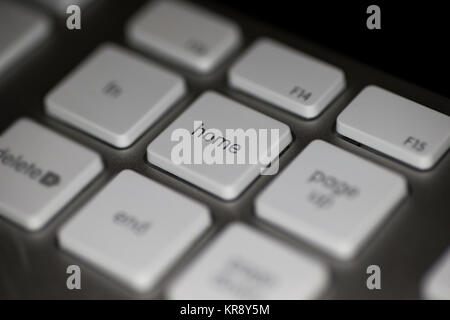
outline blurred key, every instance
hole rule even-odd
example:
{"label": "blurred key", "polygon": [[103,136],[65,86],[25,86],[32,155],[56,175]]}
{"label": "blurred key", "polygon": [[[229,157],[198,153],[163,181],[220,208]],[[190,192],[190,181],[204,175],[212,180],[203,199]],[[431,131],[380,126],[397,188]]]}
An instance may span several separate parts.
{"label": "blurred key", "polygon": [[63,248],[83,258],[119,279],[125,284],[138,291],[144,291],[150,289],[168,269],[200,235],[210,224],[208,209],[204,206],[164,186],[130,170],[125,170],[119,174],[90,202],[67,223],[59,233],[59,242]]}
{"label": "blurred key", "polygon": [[367,239],[407,194],[407,187],[406,180],[401,176],[321,140],[314,140],[289,165],[260,195],[256,201],[256,211],[258,216],[279,226],[288,231],[317,245],[340,259],[349,259],[355,256],[358,250]]}
{"label": "blurred key", "polygon": [[367,86],[344,110],[337,118],[336,131],[340,134],[404,162],[419,169],[425,170],[433,167],[436,163],[450,147],[450,117],[381,88],[374,86]]}
{"label": "blurred key", "polygon": [[345,77],[343,71],[333,66],[270,39],[261,39],[254,44],[238,61],[232,68],[229,73],[230,82],[232,86],[300,116],[307,118],[314,118],[324,110],[328,105],[345,87]]}
{"label": "blurred key", "polygon": [[96,175],[100,173],[103,167],[101,159],[96,153],[34,122],[27,119],[20,119],[11,126],[0,138],[0,214],[29,230],[37,230],[44,226],[63,206],[89,183]]}
{"label": "blurred key", "polygon": [[450,247],[439,259],[432,267],[427,273],[423,281],[422,285],[422,291],[424,298],[432,300],[450,300]]}
{"label": "blurred key", "polygon": [[211,71],[239,44],[240,36],[239,28],[234,23],[194,5],[176,1],[160,1],[151,3],[140,11],[130,22],[127,29],[127,36],[134,45],[169,58],[199,72],[205,73]]}
{"label": "blurred key", "polygon": [[209,299],[230,300],[244,299],[248,300],[263,299],[309,299],[316,298],[323,290],[328,282],[328,273],[326,267],[313,259],[290,248],[246,226],[236,223],[227,229],[182,273],[180,278],[171,285],[169,291],[169,298],[176,299]]}
{"label": "blurred key", "polygon": [[93,0],[32,0],[43,6],[51,10],[60,16],[66,16],[67,8],[72,5],[76,5],[80,7],[81,11],[87,7],[92,3],[95,1]]}
{"label": "blurred key", "polygon": [[49,114],[82,130],[118,148],[128,147],[176,101],[185,93],[185,85],[182,78],[150,62],[145,60],[133,53],[114,45],[103,45],[98,49],[84,62],[55,87],[45,98],[46,109]]}
{"label": "blurred key", "polygon": [[50,22],[46,17],[26,7],[11,1],[0,1],[0,72],[9,67],[31,52],[33,48],[41,43],[49,33],[50,29]]}

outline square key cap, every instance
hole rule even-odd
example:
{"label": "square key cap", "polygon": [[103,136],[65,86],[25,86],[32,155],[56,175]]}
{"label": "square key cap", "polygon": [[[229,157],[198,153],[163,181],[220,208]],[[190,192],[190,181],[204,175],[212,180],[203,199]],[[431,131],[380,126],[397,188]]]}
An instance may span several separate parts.
{"label": "square key cap", "polygon": [[95,197],[63,227],[58,236],[61,246],[74,254],[83,258],[137,291],[145,291],[150,289],[168,269],[206,229],[210,223],[209,211],[205,206],[130,170],[125,170],[120,173]]}
{"label": "square key cap", "polygon": [[127,28],[127,35],[130,41],[138,47],[158,54],[164,58],[168,58],[200,73],[209,73],[228,55],[237,47],[240,41],[240,30],[233,22],[186,1],[153,1],[141,9],[136,16],[132,18]]}
{"label": "square key cap", "polygon": [[321,140],[315,140],[308,145],[289,165],[258,197],[256,201],[256,212],[258,216],[292,233],[313,243],[340,259],[349,259],[355,256],[358,250],[367,239],[407,194],[407,184],[405,179],[401,176]]}
{"label": "square key cap", "polygon": [[97,175],[101,172],[103,165],[101,159],[98,154],[28,119],[21,119],[16,122],[4,133],[0,137],[0,214],[29,230],[36,230],[42,227],[65,205]]}
{"label": "square key cap", "polygon": [[239,89],[302,117],[307,118],[313,118],[319,115],[329,104],[345,87],[346,83],[343,71],[327,63],[270,39],[260,39],[252,45],[230,70],[229,74],[230,84]]}
{"label": "square key cap", "polygon": [[149,162],[183,179],[224,199],[229,200],[236,198],[264,169],[272,160],[276,161],[279,154],[292,140],[291,131],[287,125],[260,113],[215,92],[206,92],[201,96],[147,147],[147,158]]}
{"label": "square key cap", "polygon": [[182,78],[144,59],[133,53],[114,45],[103,45],[92,54],[89,58],[70,74],[45,97],[46,109],[49,114],[82,130],[118,148],[124,148],[130,145],[170,107],[185,93],[185,85]]}
{"label": "square key cap", "polygon": [[337,118],[336,129],[338,133],[349,138],[422,170],[431,169],[450,147],[450,117],[386,90],[373,85],[365,88],[358,95],[341,113]]}
{"label": "square key cap", "polygon": [[294,250],[242,224],[234,224],[228,228],[191,264],[169,288],[169,297],[173,299],[250,299],[309,299],[316,298],[323,290],[328,282],[328,272],[325,266],[308,256]]}

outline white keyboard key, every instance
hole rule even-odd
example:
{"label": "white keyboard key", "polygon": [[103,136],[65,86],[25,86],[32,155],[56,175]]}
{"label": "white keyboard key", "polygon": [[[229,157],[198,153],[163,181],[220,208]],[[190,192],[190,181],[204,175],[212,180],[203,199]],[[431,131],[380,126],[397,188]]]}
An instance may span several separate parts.
{"label": "white keyboard key", "polygon": [[67,223],[59,233],[58,237],[61,246],[65,249],[95,265],[137,291],[148,291],[170,267],[191,245],[205,230],[211,224],[208,210],[205,206],[130,170],[125,170],[120,173],[90,202]]}
{"label": "white keyboard key", "polygon": [[118,148],[128,147],[176,101],[185,93],[185,85],[183,79],[153,64],[126,50],[113,45],[103,45],[45,97],[46,109],[49,114],[78,128]]}
{"label": "white keyboard key", "polygon": [[[255,111],[214,92],[207,92],[200,97],[177,119],[150,144],[147,149],[147,157],[149,162],[169,172],[222,198],[229,200],[236,198],[263,170],[271,160],[276,160],[280,152],[289,145],[292,140],[292,136],[288,126],[276,120]],[[242,129],[247,132],[254,133],[255,139],[248,139],[243,142],[240,138],[233,139],[227,134],[227,130]],[[222,152],[221,157],[214,163],[207,155],[219,154]],[[180,148],[187,142],[186,150],[180,153]],[[171,158],[180,154],[184,155],[179,159]],[[186,135],[177,136],[181,129]],[[233,164],[229,161],[228,157],[233,158]],[[278,137],[272,135],[276,130]],[[201,144],[199,150],[194,146]]]}
{"label": "white keyboard key", "polygon": [[38,13],[11,1],[0,1],[0,72],[9,67],[13,64],[21,59],[25,54],[33,54],[29,51],[44,41],[45,37],[49,34],[50,28],[50,23],[48,19]]}
{"label": "white keyboard key", "polygon": [[439,259],[427,273],[424,279],[422,286],[422,293],[426,299],[435,300],[450,300],[450,247]]}
{"label": "white keyboard key", "polygon": [[[76,5],[80,7],[80,10],[83,10],[87,8],[90,4],[94,2],[94,0],[34,0],[35,2],[48,8],[60,16],[64,16],[66,19],[69,15],[67,13],[67,8],[72,5]],[[84,12],[85,11],[81,11],[81,16]]]}
{"label": "white keyboard key", "polygon": [[155,3],[151,3],[140,12],[130,22],[127,29],[127,35],[131,43],[146,50],[153,51],[161,56],[169,58],[198,72],[204,73],[212,71],[230,52],[237,47],[240,41],[240,30],[235,24],[221,17],[190,4],[174,1],[159,1]]}
{"label": "white keyboard key", "polygon": [[407,183],[403,177],[320,140],[315,140],[306,147],[302,152],[260,195],[256,201],[256,211],[258,216],[285,229],[290,232],[319,246],[338,258],[343,259],[352,258],[367,238],[401,201],[407,194]]}
{"label": "white keyboard key", "polygon": [[369,86],[364,89],[347,107],[339,116],[337,120],[337,132],[342,135],[388,155],[419,169],[426,170],[434,166],[450,146],[450,117],[376,86]]}
{"label": "white keyboard key", "polygon": [[272,40],[268,39],[263,39],[256,42],[233,67],[229,73],[229,80],[231,85],[241,90],[305,118],[313,118],[319,115],[327,106],[345,87],[345,77],[343,72],[335,67]]}
{"label": "white keyboard key", "polygon": [[246,226],[239,224],[235,224],[225,230],[186,270],[170,287],[168,294],[171,299],[229,300],[244,299],[251,300],[258,299],[310,299],[315,298],[322,293],[328,282],[328,271],[322,264]]}
{"label": "white keyboard key", "polygon": [[0,214],[25,228],[29,230],[36,230],[42,227],[104,168],[100,157],[95,153],[27,119],[20,119],[11,126],[0,138]]}

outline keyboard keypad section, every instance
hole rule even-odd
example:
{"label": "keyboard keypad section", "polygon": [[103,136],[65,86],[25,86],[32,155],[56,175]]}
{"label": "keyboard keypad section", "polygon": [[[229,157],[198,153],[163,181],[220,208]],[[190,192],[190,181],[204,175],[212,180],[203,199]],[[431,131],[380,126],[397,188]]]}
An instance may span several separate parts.
{"label": "keyboard keypad section", "polygon": [[178,258],[182,255],[205,230],[211,224],[208,210],[205,206],[130,170],[125,170],[119,174],[90,202],[68,222],[58,234],[59,242],[62,248],[84,259],[118,279],[126,285],[137,291],[143,292],[149,290]]}
{"label": "keyboard keypad section", "polygon": [[0,72],[8,68],[20,59],[31,50],[38,45],[43,42],[50,32],[50,21],[44,16],[39,13],[12,1],[0,1]]}
{"label": "keyboard keypad section", "polygon": [[391,212],[407,194],[407,183],[403,177],[320,140],[315,140],[306,147],[272,183],[258,197],[256,201],[256,212],[258,216],[296,235],[309,241],[325,250],[332,255],[343,260],[353,258],[364,242],[380,223],[388,217]]}
{"label": "keyboard keypad section", "polygon": [[450,117],[376,86],[369,86],[364,89],[346,108],[338,117],[336,129],[338,133],[351,139],[406,163],[418,169],[424,170],[432,168],[448,149],[450,145]]}
{"label": "keyboard keypad section", "polygon": [[450,247],[447,250],[432,267],[427,273],[423,281],[422,288],[422,293],[424,298],[432,300],[450,300]]}
{"label": "keyboard keypad section", "polygon": [[240,30],[234,23],[194,5],[175,1],[159,1],[150,4],[139,12],[130,22],[127,29],[127,35],[131,43],[138,47],[148,50],[177,62],[200,73],[207,73],[211,71],[230,53],[237,47],[240,41]]}
{"label": "keyboard keypad section", "polygon": [[66,138],[59,135],[28,119],[20,119],[11,126],[0,138],[0,214],[27,229],[33,231],[42,228],[47,222],[97,175],[101,172],[103,165],[101,159],[97,154]]}
{"label": "keyboard keypad section", "polygon": [[312,299],[321,294],[328,283],[328,270],[320,263],[307,256],[289,248],[244,225],[234,224],[226,229],[181,275],[170,287],[168,294],[170,299],[191,299],[234,300],[245,299],[249,300],[264,299]]}
{"label": "keyboard keypad section", "polygon": [[229,73],[229,81],[232,86],[302,117],[307,118],[313,118],[319,115],[328,105],[345,87],[345,77],[343,72],[339,69],[270,39],[261,39],[256,42],[232,68]]}
{"label": "keyboard keypad section", "polygon": [[[272,161],[275,163],[280,152],[288,146],[292,140],[291,132],[288,126],[278,121],[214,92],[206,92],[195,101],[185,112],[160,134],[147,148],[147,158],[149,162],[183,179],[224,199],[229,200],[236,198],[257,176],[264,172],[264,168]],[[231,131],[237,135],[227,134]]]}
{"label": "keyboard keypad section", "polygon": [[185,85],[182,78],[126,50],[114,45],[103,45],[47,95],[45,99],[46,109],[49,114],[82,130],[118,148],[124,148],[129,146],[185,93]]}

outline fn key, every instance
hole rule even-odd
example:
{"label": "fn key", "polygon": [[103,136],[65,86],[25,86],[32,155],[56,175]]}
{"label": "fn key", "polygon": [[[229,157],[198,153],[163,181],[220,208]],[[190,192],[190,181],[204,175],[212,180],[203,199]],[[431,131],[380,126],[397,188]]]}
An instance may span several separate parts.
{"label": "fn key", "polygon": [[100,157],[95,153],[27,119],[20,119],[7,130],[0,138],[0,216],[4,216],[16,223],[29,230],[36,230],[42,227],[73,197],[83,188],[101,171],[103,166]]}

